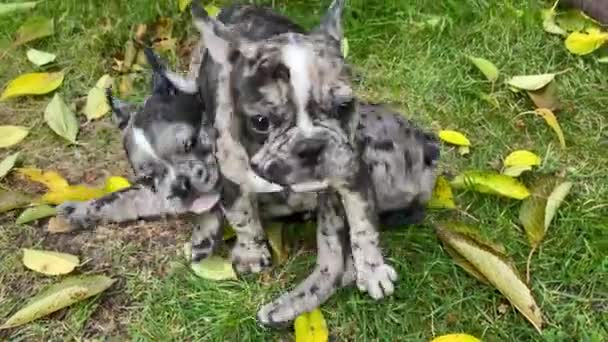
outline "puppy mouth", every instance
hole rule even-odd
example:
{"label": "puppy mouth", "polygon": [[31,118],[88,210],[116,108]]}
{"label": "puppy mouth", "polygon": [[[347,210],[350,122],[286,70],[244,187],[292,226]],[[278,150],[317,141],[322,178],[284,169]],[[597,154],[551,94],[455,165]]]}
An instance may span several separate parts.
{"label": "puppy mouth", "polygon": [[314,192],[323,190],[328,189],[329,185],[328,181],[324,180],[319,181],[315,180],[311,180],[313,181],[308,181],[294,184],[289,186],[289,189],[293,192],[297,193],[306,192]]}
{"label": "puppy mouth", "polygon": [[213,194],[206,194],[198,197],[194,199],[190,205],[189,211],[196,214],[201,214],[209,211],[219,202],[220,198],[220,194],[211,193]]}

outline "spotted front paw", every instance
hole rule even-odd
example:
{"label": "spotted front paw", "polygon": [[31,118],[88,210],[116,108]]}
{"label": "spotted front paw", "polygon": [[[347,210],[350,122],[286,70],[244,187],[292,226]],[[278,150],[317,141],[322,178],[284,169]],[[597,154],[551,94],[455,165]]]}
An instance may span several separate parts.
{"label": "spotted front paw", "polygon": [[231,254],[233,264],[237,272],[242,274],[247,273],[260,273],[262,270],[271,266],[271,255],[265,243],[250,242],[248,243],[237,241],[236,245],[233,248]]}
{"label": "spotted front paw", "polygon": [[377,300],[391,295],[394,291],[394,283],[397,279],[397,274],[393,267],[384,263],[382,264],[367,264],[363,270],[357,270],[357,285],[360,290],[368,293],[373,299]]}
{"label": "spotted front paw", "polygon": [[291,306],[290,303],[283,303],[276,301],[266,304],[258,311],[257,316],[258,321],[262,324],[266,326],[273,327],[280,327],[285,325],[296,318],[300,313],[296,312],[294,307]]}
{"label": "spotted front paw", "polygon": [[73,228],[82,229],[91,229],[95,228],[96,222],[92,217],[88,208],[88,202],[65,202],[57,207],[57,216],[64,218]]}

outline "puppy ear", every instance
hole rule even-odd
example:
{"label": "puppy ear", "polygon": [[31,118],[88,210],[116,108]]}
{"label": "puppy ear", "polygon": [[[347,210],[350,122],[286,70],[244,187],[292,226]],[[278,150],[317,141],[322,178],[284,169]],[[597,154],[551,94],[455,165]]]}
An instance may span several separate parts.
{"label": "puppy ear", "polygon": [[195,27],[200,31],[203,40],[205,44],[206,49],[211,57],[214,61],[221,64],[232,63],[237,52],[238,40],[237,34],[228,28],[222,22],[210,17],[206,11],[198,1],[193,1],[191,7],[191,11]]}
{"label": "puppy ear", "polygon": [[185,93],[192,94],[196,93],[198,89],[196,84],[196,80],[186,77],[181,76],[174,72],[167,70],[164,63],[156,53],[150,47],[144,47],[144,54],[148,63],[151,67],[153,72],[152,91],[153,94],[166,95],[174,95],[178,91]]}
{"label": "puppy ear", "polygon": [[111,88],[106,88],[106,98],[109,105],[113,113],[113,118],[115,122],[120,130],[124,130],[127,126],[130,120],[133,115],[137,110],[137,106],[133,104],[122,101],[114,97]]}
{"label": "puppy ear", "polygon": [[341,19],[345,3],[345,0],[333,0],[333,1],[323,18],[320,24],[313,32],[323,34],[334,39],[339,42],[343,39],[343,33]]}

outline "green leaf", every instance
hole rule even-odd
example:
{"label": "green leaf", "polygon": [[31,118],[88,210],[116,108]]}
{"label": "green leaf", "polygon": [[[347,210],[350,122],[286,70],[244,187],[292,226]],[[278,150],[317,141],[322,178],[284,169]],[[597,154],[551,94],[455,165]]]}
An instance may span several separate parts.
{"label": "green leaf", "polygon": [[284,245],[283,240],[283,224],[279,222],[273,222],[266,227],[266,232],[271,249],[273,258],[273,263],[276,265],[280,265],[287,261],[288,257],[288,253]]}
{"label": "green leaf", "polygon": [[192,1],[193,0],[178,0],[178,8],[180,12],[183,12],[189,5]]}
{"label": "green leaf", "polygon": [[98,81],[95,87],[90,90],[88,94],[86,103],[83,112],[86,116],[88,121],[100,118],[110,111],[111,109],[107,101],[107,98],[104,91],[108,88],[111,88],[113,82],[112,78],[108,75],[103,75]]}
{"label": "green leaf", "polygon": [[32,2],[24,2],[4,3],[0,4],[0,16],[2,16],[10,13],[19,11],[23,11],[34,8],[37,4],[39,2],[35,1],[30,1]]}
{"label": "green leaf", "polygon": [[237,279],[237,277],[232,265],[232,264],[229,260],[216,256],[211,256],[196,263],[192,263],[191,268],[197,276],[205,279],[214,280],[224,280]]}
{"label": "green leaf", "polygon": [[514,76],[506,82],[511,86],[517,89],[531,91],[535,91],[543,88],[553,81],[556,75],[555,73],[548,73],[544,74],[528,75]]}
{"label": "green leaf", "polygon": [[555,19],[557,25],[568,32],[581,31],[585,30],[587,28],[596,27],[597,25],[591,20],[584,15],[582,11],[573,9],[568,10],[558,14]]}
{"label": "green leaf", "polygon": [[484,58],[474,57],[469,55],[468,58],[484,75],[489,81],[494,82],[498,79],[499,75],[499,71],[497,67],[493,63],[488,60]]}
{"label": "green leaf", "polygon": [[16,221],[16,224],[23,224],[27,223],[44,218],[56,215],[56,208],[45,204],[30,208],[29,208],[22,212]]}
{"label": "green leaf", "polygon": [[54,34],[54,20],[41,16],[32,16],[17,30],[16,37],[13,45],[18,46],[34,40],[49,36]]}
{"label": "green leaf", "polygon": [[57,134],[72,143],[76,143],[76,138],[79,128],[79,123],[74,114],[65,103],[59,94],[55,94],[53,98],[47,106],[44,113],[44,118],[49,127]]}
{"label": "green leaf", "polygon": [[3,160],[0,163],[0,179],[1,179],[9,173],[9,172],[14,166],[21,152],[17,152],[13,154],[8,156]]}
{"label": "green leaf", "polygon": [[529,196],[530,194],[527,188],[522,183],[515,179],[505,175],[481,171],[467,171],[457,176],[451,181],[451,185],[455,188],[460,189],[470,189],[482,193],[495,194],[521,200]]}
{"label": "green leaf", "polygon": [[567,34],[566,30],[562,29],[555,21],[556,13],[554,5],[552,8],[542,10],[541,14],[543,21],[543,27],[546,32],[563,36],[566,36]]}
{"label": "green leaf", "polygon": [[42,66],[52,62],[56,59],[56,55],[54,54],[34,49],[29,49],[26,54],[27,57],[29,61],[38,66]]}
{"label": "green leaf", "polygon": [[30,204],[33,198],[25,194],[17,192],[2,190],[0,188],[0,213],[2,213],[13,210],[18,208],[22,208]]}
{"label": "green leaf", "polygon": [[341,50],[343,58],[346,59],[348,55],[349,51],[349,46],[348,39],[345,37],[344,37],[341,42]]}
{"label": "green leaf", "polygon": [[503,294],[509,301],[540,333],[542,328],[543,321],[541,311],[536,303],[531,291],[522,279],[510,258],[502,251],[495,249],[493,245],[484,243],[485,242],[476,239],[470,235],[466,235],[452,229],[446,225],[436,225],[436,231],[443,244],[447,245],[451,248],[469,263],[479,273],[491,284]]}
{"label": "green leaf", "polygon": [[456,207],[454,200],[452,191],[449,182],[442,176],[437,177],[435,186],[431,198],[427,204],[427,208],[440,209],[444,208],[447,209],[452,209]]}
{"label": "green leaf", "polygon": [[100,275],[92,275],[66,278],[58,284],[51,285],[30,300],[26,305],[7,320],[0,328],[5,329],[16,327],[47,315],[77,302],[98,294],[110,287],[116,280]]}

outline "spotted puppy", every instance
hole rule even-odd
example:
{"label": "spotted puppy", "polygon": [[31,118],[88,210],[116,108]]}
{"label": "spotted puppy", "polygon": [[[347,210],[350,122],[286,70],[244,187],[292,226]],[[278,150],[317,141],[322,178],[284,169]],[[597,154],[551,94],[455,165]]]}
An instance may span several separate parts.
{"label": "spotted puppy", "polygon": [[[361,161],[362,152],[354,137],[360,120],[356,101],[350,82],[350,71],[341,54],[340,43],[342,37],[341,16],[345,1],[334,0],[318,28],[307,34],[298,29],[287,19],[275,20],[271,12],[252,7],[233,7],[220,13],[218,21],[209,17],[200,4],[194,3],[192,9],[195,25],[201,33],[205,48],[197,82],[181,79],[175,73],[168,76],[185,91],[200,91],[208,113],[214,118],[218,136],[216,143],[218,161],[222,174],[233,184],[234,197],[223,197],[223,201],[228,204],[227,219],[233,222],[245,248],[242,253],[256,266],[256,258],[263,261],[267,251],[261,242],[265,240],[262,228],[258,220],[246,214],[256,212],[256,192],[263,191],[253,186],[262,178],[296,191],[317,190],[329,187],[338,192],[340,201],[344,207],[350,230],[350,238],[358,288],[377,299],[391,294],[396,276],[395,270],[385,262],[379,247],[376,198],[372,184],[372,176]],[[264,21],[274,29],[265,36],[248,33]]]}

